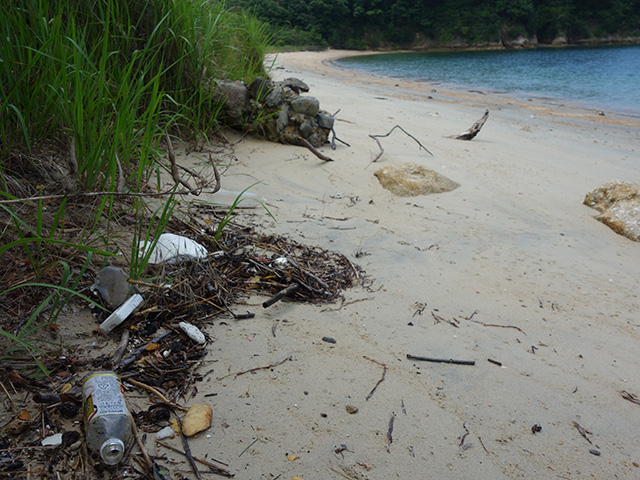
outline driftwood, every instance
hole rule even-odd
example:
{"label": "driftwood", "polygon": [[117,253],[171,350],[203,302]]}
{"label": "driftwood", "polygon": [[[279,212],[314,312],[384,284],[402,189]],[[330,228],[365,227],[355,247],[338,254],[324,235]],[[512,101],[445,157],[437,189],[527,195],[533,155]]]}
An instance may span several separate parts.
{"label": "driftwood", "polygon": [[297,137],[298,142],[303,146],[310,150],[315,156],[324,161],[328,162],[332,162],[334,160],[333,159],[324,155],[317,150],[310,142],[305,139],[301,137]]}
{"label": "driftwood", "polygon": [[482,117],[472,125],[470,129],[459,135],[450,137],[460,140],[470,140],[474,138],[480,131],[483,126],[487,120],[489,115],[489,110],[486,110]]}
{"label": "driftwood", "polygon": [[423,149],[428,153],[433,156],[433,154],[425,147],[413,136],[406,131],[400,126],[396,124],[387,134],[381,135],[369,135],[369,137],[373,139],[377,144],[380,150],[379,154],[373,158],[371,162],[375,162],[383,155],[384,151],[381,144],[377,138],[383,138],[389,136],[395,129],[399,129],[403,132],[408,136],[418,143],[421,149]]}

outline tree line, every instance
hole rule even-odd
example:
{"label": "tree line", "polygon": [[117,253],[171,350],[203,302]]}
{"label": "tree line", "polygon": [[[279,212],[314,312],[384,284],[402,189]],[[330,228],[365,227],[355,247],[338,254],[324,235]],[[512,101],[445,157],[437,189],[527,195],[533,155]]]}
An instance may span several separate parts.
{"label": "tree line", "polygon": [[271,26],[275,41],[284,44],[304,44],[355,49],[380,48],[425,48],[443,46],[474,46],[536,44],[566,43],[570,44],[591,43],[607,43],[640,38],[640,0],[418,0],[231,0],[231,4],[250,11]]}

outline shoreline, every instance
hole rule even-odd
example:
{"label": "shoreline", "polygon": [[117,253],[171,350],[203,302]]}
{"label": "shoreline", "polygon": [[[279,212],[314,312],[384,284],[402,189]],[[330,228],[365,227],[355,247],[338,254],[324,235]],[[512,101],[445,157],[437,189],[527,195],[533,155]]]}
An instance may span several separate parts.
{"label": "shoreline", "polygon": [[[550,98],[524,94],[520,95],[509,92],[503,92],[479,89],[462,85],[458,86],[406,77],[393,77],[352,69],[336,63],[339,59],[357,56],[379,55],[399,53],[417,53],[410,51],[375,51],[335,50],[330,49],[322,52],[299,52],[321,57],[312,60],[316,69],[321,62],[325,74],[333,73],[349,78],[349,72],[353,72],[357,76],[365,78],[377,79],[385,85],[396,84],[409,84],[409,88],[426,92],[436,88],[440,93],[451,96],[458,100],[470,97],[478,101],[482,101],[487,98],[499,104],[516,104],[522,108],[530,108],[537,111],[536,105],[554,109],[558,108],[569,111],[564,115],[571,116],[577,115],[590,116],[600,111],[605,114],[599,123],[616,124],[625,125],[625,118],[630,121],[629,125],[640,125],[640,113],[617,110],[613,107],[609,108],[599,108],[572,102],[570,99]],[[281,54],[272,54],[267,57],[271,59]],[[295,57],[296,52],[288,52]],[[296,65],[295,58],[292,66]],[[618,120],[608,121],[613,118]],[[555,116],[560,112],[554,112]],[[605,120],[606,115],[610,118]]]}

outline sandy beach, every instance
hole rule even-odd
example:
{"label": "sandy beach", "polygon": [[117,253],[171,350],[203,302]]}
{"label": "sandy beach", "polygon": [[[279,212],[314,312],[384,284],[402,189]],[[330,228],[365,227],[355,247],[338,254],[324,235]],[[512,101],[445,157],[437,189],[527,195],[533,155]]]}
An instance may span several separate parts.
{"label": "sandy beach", "polygon": [[[463,90],[446,91],[432,85],[373,77],[335,67],[330,61],[349,52],[283,53],[272,59],[272,78],[298,77],[308,84],[324,110],[337,114],[336,135],[347,144],[321,150],[336,161],[324,163],[306,149],[247,138],[234,147],[237,160],[224,172],[223,189],[240,190],[258,181],[252,191],[265,199],[276,223],[260,208],[242,211],[241,218],[299,242],[342,253],[366,272],[360,286],[345,291],[343,303],[316,305],[282,302],[263,310],[261,296],[250,297],[247,307],[257,315],[249,320],[216,319],[207,332],[213,338],[198,395],[188,403],[207,403],[214,409],[212,427],[189,442],[194,456],[225,461],[238,480],[345,479],[571,479],[640,478],[640,406],[624,398],[622,391],[640,396],[640,287],[640,246],[595,220],[596,211],[582,204],[586,193],[610,180],[640,181],[640,119],[605,111],[603,116],[589,110]],[[401,198],[382,188],[373,173],[380,168],[409,162],[419,163],[461,184],[454,192]],[[488,108],[490,119],[476,138],[466,143],[448,137],[465,131]],[[380,140],[385,154],[372,164],[379,150],[370,134],[384,135],[397,124],[417,138],[433,155],[421,150],[414,140],[398,131]],[[158,447],[156,451],[179,463],[172,467],[191,479],[193,474],[182,456]],[[426,362],[408,359],[406,354],[476,362],[472,365]],[[237,377],[229,374],[283,362],[277,366]]]}

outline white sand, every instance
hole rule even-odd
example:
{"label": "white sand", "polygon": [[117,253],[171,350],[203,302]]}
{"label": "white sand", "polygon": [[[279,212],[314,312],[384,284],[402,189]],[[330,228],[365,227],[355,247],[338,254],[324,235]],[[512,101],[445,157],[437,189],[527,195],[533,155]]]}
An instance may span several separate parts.
{"label": "white sand", "polygon": [[[640,245],[618,235],[593,218],[597,212],[581,204],[588,191],[610,180],[640,180],[640,120],[607,112],[605,116],[573,108],[460,91],[448,93],[430,85],[369,77],[327,66],[324,62],[346,52],[279,54],[272,73],[275,80],[294,75],[308,83],[323,109],[337,114],[336,134],[351,145],[322,151],[336,160],[325,164],[305,149],[248,139],[236,147],[237,160],[223,178],[223,189],[242,189],[259,180],[253,191],[265,198],[278,223],[274,224],[258,209],[266,229],[345,254],[374,281],[372,289],[355,288],[345,292],[346,305],[305,305],[283,302],[262,310],[262,298],[250,298],[254,319],[214,321],[209,367],[214,369],[198,387],[199,395],[188,403],[205,402],[214,407],[213,427],[190,442],[194,455],[226,461],[237,479],[381,479],[640,478],[640,406],[621,398],[622,389],[640,396]],[[378,167],[414,161],[433,169],[462,185],[447,194],[400,198],[381,188],[373,173]],[[369,134],[386,134],[395,124],[403,127],[434,153],[431,157],[398,130],[381,141],[386,151],[377,164],[369,163],[379,150]],[[487,108],[492,112],[479,137],[467,143],[446,137],[466,130]],[[475,367],[410,361],[406,354],[477,361]],[[227,374],[276,363],[288,357],[293,359],[273,369],[217,380]],[[384,370],[364,356],[388,365],[386,377],[370,400],[364,401]],[[387,452],[387,430],[394,414],[393,440]],[[574,422],[588,430],[591,443],[581,436]],[[360,408],[358,414],[347,414],[346,404]],[[185,476],[194,477],[187,463],[181,463]],[[335,346],[321,340],[324,335],[337,339]],[[183,462],[182,456],[166,451],[168,457]],[[349,446],[347,451],[334,453],[340,443]],[[490,358],[503,363],[502,368],[486,361]],[[432,312],[446,320],[437,324]],[[543,429],[533,435],[534,423]],[[418,302],[427,305],[420,315]]]}

